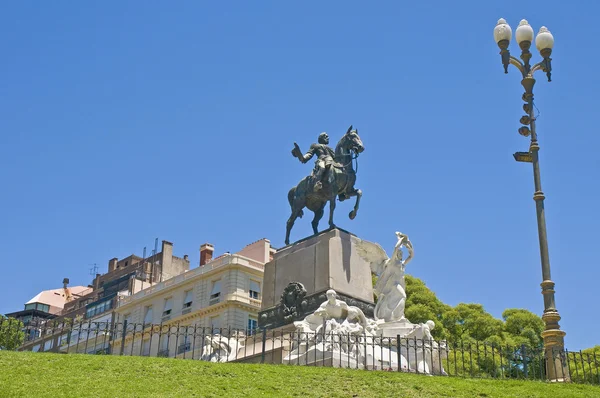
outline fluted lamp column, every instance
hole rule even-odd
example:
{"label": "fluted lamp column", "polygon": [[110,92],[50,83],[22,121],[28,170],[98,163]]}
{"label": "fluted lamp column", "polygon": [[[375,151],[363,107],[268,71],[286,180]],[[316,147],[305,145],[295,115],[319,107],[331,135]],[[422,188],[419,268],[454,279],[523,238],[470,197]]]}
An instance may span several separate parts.
{"label": "fluted lamp column", "polygon": [[521,127],[517,130],[523,137],[530,137],[530,146],[528,152],[517,152],[513,155],[516,161],[532,163],[535,191],[533,196],[536,206],[536,210],[542,272],[542,292],[544,300],[544,311],[542,317],[545,324],[545,329],[542,333],[545,354],[546,376],[550,381],[570,381],[570,376],[564,352],[564,337],[566,333],[560,329],[559,322],[561,318],[556,308],[555,301],[555,284],[551,279],[549,256],[544,207],[544,196],[541,183],[538,153],[540,149],[537,138],[535,121],[533,88],[535,83],[534,73],[539,70],[545,72],[549,82],[551,81],[551,55],[554,42],[553,36],[545,26],[541,28],[535,40],[535,45],[543,59],[532,67],[530,61],[532,56],[530,48],[534,38],[534,30],[526,20],[521,20],[515,32],[515,36],[521,51],[520,60],[510,55],[508,48],[512,37],[512,30],[505,20],[501,18],[494,29],[494,38],[500,49],[501,60],[506,74],[510,65],[515,66],[521,73],[523,78],[521,83],[525,90],[522,98],[525,115],[520,118]]}

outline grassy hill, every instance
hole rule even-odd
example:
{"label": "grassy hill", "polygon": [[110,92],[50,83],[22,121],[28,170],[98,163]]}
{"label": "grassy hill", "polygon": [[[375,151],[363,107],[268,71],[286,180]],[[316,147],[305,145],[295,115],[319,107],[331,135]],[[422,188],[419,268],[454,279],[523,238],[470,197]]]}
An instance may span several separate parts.
{"label": "grassy hill", "polygon": [[0,351],[0,397],[174,397],[250,397],[265,396],[288,397],[517,397],[600,397],[600,387],[574,384],[553,384],[529,381],[474,379],[427,376],[392,372],[352,370],[301,366],[233,364],[216,364],[197,361],[159,358],[37,353],[24,353]]}

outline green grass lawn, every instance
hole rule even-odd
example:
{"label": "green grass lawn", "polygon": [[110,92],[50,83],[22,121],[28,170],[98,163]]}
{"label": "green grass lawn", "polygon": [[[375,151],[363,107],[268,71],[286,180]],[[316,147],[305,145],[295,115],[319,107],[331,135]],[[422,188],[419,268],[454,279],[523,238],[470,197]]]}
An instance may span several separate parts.
{"label": "green grass lawn", "polygon": [[393,372],[353,370],[300,366],[237,364],[216,364],[197,361],[161,358],[127,357],[92,355],[0,352],[0,397],[173,397],[254,397],[258,396],[291,397],[530,397],[600,397],[600,386],[569,384],[552,384],[532,381],[469,379],[419,375]]}

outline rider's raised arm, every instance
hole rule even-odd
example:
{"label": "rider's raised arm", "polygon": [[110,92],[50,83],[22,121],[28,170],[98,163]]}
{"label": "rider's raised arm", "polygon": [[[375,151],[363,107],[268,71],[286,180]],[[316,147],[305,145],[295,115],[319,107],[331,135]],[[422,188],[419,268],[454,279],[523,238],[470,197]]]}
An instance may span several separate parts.
{"label": "rider's raised arm", "polygon": [[301,160],[304,163],[308,162],[314,155],[316,150],[317,146],[316,144],[312,144],[307,152],[303,156]]}

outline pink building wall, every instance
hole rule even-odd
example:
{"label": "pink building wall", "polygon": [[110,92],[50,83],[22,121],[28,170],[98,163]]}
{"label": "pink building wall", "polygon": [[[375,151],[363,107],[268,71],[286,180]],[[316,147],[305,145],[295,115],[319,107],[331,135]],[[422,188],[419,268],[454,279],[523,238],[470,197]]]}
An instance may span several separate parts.
{"label": "pink building wall", "polygon": [[269,239],[264,238],[248,245],[236,254],[264,263],[270,262],[270,251],[271,247]]}

